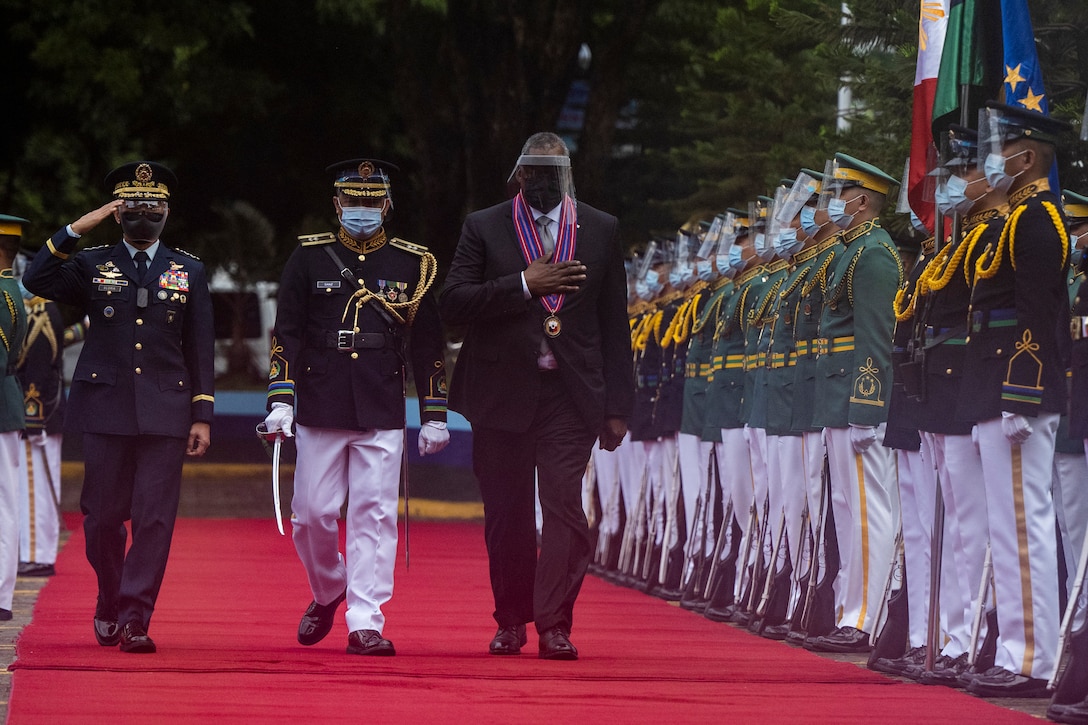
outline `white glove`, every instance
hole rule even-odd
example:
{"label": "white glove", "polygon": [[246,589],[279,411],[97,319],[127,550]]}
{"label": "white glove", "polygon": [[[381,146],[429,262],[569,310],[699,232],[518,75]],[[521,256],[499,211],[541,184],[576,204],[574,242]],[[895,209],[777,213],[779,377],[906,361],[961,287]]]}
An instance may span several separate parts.
{"label": "white glove", "polygon": [[450,438],[446,423],[441,421],[425,421],[421,427],[418,439],[418,451],[421,456],[437,453],[444,449],[448,444]]}
{"label": "white glove", "polygon": [[267,433],[271,433],[282,432],[285,437],[293,437],[292,424],[293,426],[293,408],[287,404],[282,402],[276,402],[272,404],[272,409],[264,421]]}
{"label": "white glove", "polygon": [[856,453],[863,453],[870,448],[877,439],[877,427],[873,426],[866,426],[850,424],[850,440]]}
{"label": "white glove", "polygon": [[47,435],[44,430],[37,434],[27,433],[27,438],[35,447],[44,448],[47,442]]}
{"label": "white glove", "polygon": [[1013,445],[1019,445],[1027,441],[1033,431],[1032,427],[1025,416],[1018,414],[1002,411],[1002,430],[1009,443]]}

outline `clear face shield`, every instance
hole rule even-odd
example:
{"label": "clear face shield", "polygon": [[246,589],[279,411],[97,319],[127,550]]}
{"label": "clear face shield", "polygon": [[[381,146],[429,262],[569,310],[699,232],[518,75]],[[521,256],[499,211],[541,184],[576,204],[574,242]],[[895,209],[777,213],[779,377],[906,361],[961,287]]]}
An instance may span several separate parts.
{"label": "clear face shield", "polygon": [[571,199],[570,214],[574,211],[576,199],[569,156],[560,155],[524,154],[519,157],[516,165],[508,180],[517,182],[524,198],[528,205],[539,212],[548,213],[554,209],[566,198]]}
{"label": "clear face shield", "polygon": [[715,266],[721,274],[732,276],[735,272],[730,263],[730,255],[736,239],[736,215],[732,212],[727,212],[722,216],[722,226],[717,248],[714,253]]}
{"label": "clear face shield", "polygon": [[1008,146],[1018,138],[1014,134],[1011,138],[1003,110],[991,108],[984,108],[979,111],[978,136],[978,167],[985,175],[990,186],[1001,191],[1008,191],[1016,178],[1006,172],[1006,161],[1028,150],[1023,148],[1015,154],[1006,156]]}
{"label": "clear face shield", "polygon": [[767,232],[769,219],[772,215],[773,200],[760,199],[749,203],[749,217],[751,225],[749,232],[752,239],[753,252],[764,262],[772,260],[775,254],[773,245]]}

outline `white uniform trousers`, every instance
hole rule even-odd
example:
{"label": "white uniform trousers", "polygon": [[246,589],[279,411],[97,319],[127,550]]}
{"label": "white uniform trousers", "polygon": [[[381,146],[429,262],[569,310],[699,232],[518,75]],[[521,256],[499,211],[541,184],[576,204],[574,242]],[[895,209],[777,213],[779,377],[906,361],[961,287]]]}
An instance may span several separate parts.
{"label": "white uniform trousers", "polygon": [[[724,490],[728,491],[732,499],[734,516],[739,525],[741,542],[745,542],[745,536],[757,534],[757,528],[750,531],[751,511],[755,504],[753,474],[749,449],[743,428],[721,429],[722,442],[715,445],[719,452],[719,460]],[[738,589],[742,581],[744,569],[747,565],[746,552],[741,551],[736,559],[737,573],[735,581]],[[756,511],[758,516],[762,511]]]}
{"label": "white uniform trousers", "polygon": [[20,445],[21,463],[19,481],[19,561],[55,565],[58,549],[60,526],[60,514],[58,506],[61,493],[61,456],[62,434],[46,435],[43,445],[36,445],[28,439],[22,440]]}
{"label": "white uniform trousers", "polygon": [[[398,537],[397,525],[399,485],[404,435],[403,429],[354,431],[296,425],[297,458],[292,505],[292,534],[296,550],[304,566],[315,601],[326,605],[347,589],[346,621],[349,632],[365,629],[383,631],[385,620],[381,607],[391,598]],[[338,518],[346,497],[348,504],[346,519],[346,553],[339,553]]]}
{"label": "white uniform trousers", "polygon": [[667,449],[667,438],[648,440],[643,442],[646,454],[647,482],[646,492],[647,496],[645,503],[648,516],[648,529],[653,532],[653,541],[654,545],[661,545],[664,541],[665,529],[665,512],[667,483],[666,472],[670,456]]}
{"label": "white uniform trousers", "polygon": [[641,441],[632,441],[628,432],[617,451],[620,455],[620,485],[625,516],[625,533],[628,527],[635,527],[638,518],[639,494],[644,483],[648,478],[646,455],[645,447]]}
{"label": "white uniform trousers", "polygon": [[774,543],[773,535],[764,520],[765,513],[771,522],[770,526],[776,530],[780,522],[780,515],[771,515],[769,505],[769,480],[766,430],[761,428],[752,428],[746,425],[744,431],[749,450],[751,465],[754,502],[758,525],[757,530],[752,534],[757,536],[762,532],[764,536],[753,549],[753,562],[756,561],[755,556],[762,555],[764,563],[768,562]]}
{"label": "white uniform trousers", "polygon": [[[982,460],[978,447],[969,434],[959,435],[934,434],[932,438],[943,500],[946,525],[941,564],[946,571],[952,566],[954,573],[950,582],[942,579],[941,610],[946,616],[946,633],[949,639],[943,653],[954,658],[969,650],[971,632],[985,558],[988,530],[985,481]],[[985,633],[985,618],[979,638]]]}
{"label": "white uniform trousers", "polygon": [[1004,436],[1001,417],[977,423],[978,437],[984,474],[999,634],[995,664],[1012,672],[1035,678],[1048,679],[1055,671],[1059,621],[1055,519],[1051,491],[1055,436],[1059,418],[1057,414],[1045,413],[1029,420],[1033,431],[1023,445],[1011,445]]}
{"label": "white uniform trousers", "polygon": [[920,451],[898,450],[896,454],[905,568],[908,588],[907,597],[909,646],[913,648],[926,645],[930,587],[931,536],[933,525],[937,479],[933,458],[931,434],[922,433]]}
{"label": "white uniform trousers", "polygon": [[1062,553],[1066,568],[1066,595],[1071,595],[1088,522],[1088,462],[1084,455],[1055,452],[1053,470],[1053,501],[1062,542]]}
{"label": "white uniform trousers", "polygon": [[[702,521],[697,522],[695,518],[698,509],[703,509],[697,513],[706,520],[706,509],[711,503],[703,500],[701,507],[698,502],[707,497],[708,466],[713,447],[712,441],[703,441],[699,436],[680,432],[677,439],[681,477],[681,493],[683,497],[685,529],[689,544],[698,537],[702,537]],[[712,541],[708,548],[714,547]]]}
{"label": "white uniform trousers", "polygon": [[0,609],[11,610],[17,574],[19,533],[18,512],[18,486],[20,462],[21,431],[0,432]]}
{"label": "white uniform trousers", "polygon": [[612,452],[598,448],[594,449],[591,462],[594,467],[597,494],[600,505],[600,518],[598,524],[599,535],[602,537],[619,532],[621,516],[620,486],[621,446]]}
{"label": "white uniform trousers", "polygon": [[849,428],[824,428],[830,475],[832,500],[840,560],[840,572],[834,583],[837,608],[837,623],[839,627],[851,627],[871,633],[880,604],[885,576],[894,550],[895,522],[898,518],[894,464],[895,460],[891,450],[883,446],[884,424],[880,424],[876,441],[863,453],[856,453],[851,442]]}
{"label": "white uniform trousers", "polygon": [[[804,447],[801,435],[785,436],[768,436],[768,451],[776,451],[778,462],[778,474],[786,530],[781,554],[779,558],[779,569],[785,564],[785,552],[788,551],[793,572],[792,577],[795,582],[801,574],[801,554],[807,533],[805,527],[804,513],[807,502],[807,493],[804,469]],[[799,587],[793,585],[787,611],[790,618],[798,602],[800,591]]]}

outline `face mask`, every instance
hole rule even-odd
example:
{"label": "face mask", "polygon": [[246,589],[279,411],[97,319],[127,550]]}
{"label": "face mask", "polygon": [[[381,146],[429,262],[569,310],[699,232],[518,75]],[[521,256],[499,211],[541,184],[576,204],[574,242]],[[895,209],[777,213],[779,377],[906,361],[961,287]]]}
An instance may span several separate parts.
{"label": "face mask", "polygon": [[650,295],[657,295],[663,288],[664,284],[660,277],[660,275],[657,271],[651,270],[646,273],[645,281]]}
{"label": "face mask", "polygon": [[731,275],[733,271],[730,262],[730,256],[727,252],[726,254],[717,254],[715,257],[715,263],[718,270],[723,274],[727,274]]}
{"label": "face mask", "polygon": [[152,243],[158,239],[166,221],[166,215],[161,213],[145,213],[133,211],[123,211],[121,215],[121,225],[124,236],[129,242],[144,243]]}
{"label": "face mask", "polygon": [[383,221],[382,207],[342,207],[341,224],[350,236],[357,239],[366,239],[374,235],[381,226]]}
{"label": "face mask", "polygon": [[936,187],[934,194],[934,199],[935,205],[939,213],[944,216],[950,216],[953,211],[946,186],[943,182]]}
{"label": "face mask", "polygon": [[754,249],[761,260],[768,261],[773,258],[775,251],[772,243],[768,243],[765,234],[761,232],[755,235],[754,242]]}
{"label": "face mask", "polygon": [[669,283],[673,288],[678,289],[683,288],[685,277],[686,277],[684,269],[680,267],[674,267],[669,274]]}
{"label": "face mask", "polygon": [[1014,181],[1016,177],[1023,173],[1023,170],[1014,175],[1007,174],[1005,170],[1006,162],[1011,159],[1023,154],[1027,151],[1025,150],[1007,158],[1000,154],[996,153],[991,153],[987,155],[984,165],[985,169],[986,179],[990,186],[1001,191],[1007,191]]}
{"label": "face mask", "polygon": [[798,239],[797,234],[797,229],[791,227],[780,230],[778,238],[774,242],[775,252],[785,260],[791,257],[803,248],[804,242]]}
{"label": "face mask", "polygon": [[523,180],[522,187],[525,199],[531,207],[546,213],[558,206],[561,200],[558,177],[553,173],[548,174],[536,174]]}
{"label": "face mask", "polygon": [[921,219],[912,211],[910,212],[911,224],[915,230],[923,234],[928,234],[929,230]]}
{"label": "face mask", "polygon": [[956,176],[952,176],[948,181],[946,185],[946,190],[948,201],[953,211],[962,215],[970,211],[973,204],[973,200],[969,199],[966,194],[966,190],[968,185],[966,180]]}
{"label": "face mask", "polygon": [[636,295],[639,299],[646,300],[650,300],[650,292],[645,280],[637,280],[635,286],[635,291]]}
{"label": "face mask", "polygon": [[831,221],[841,229],[849,229],[852,225],[854,216],[845,212],[848,202],[841,199],[830,199],[828,205],[828,214]]}
{"label": "face mask", "polygon": [[819,231],[821,227],[815,223],[815,208],[806,206],[800,210],[800,222],[802,231],[809,237],[814,237]]}
{"label": "face mask", "polygon": [[735,244],[729,249],[728,256],[729,267],[734,271],[738,271],[744,267],[745,261],[743,258],[743,249]]}
{"label": "face mask", "polygon": [[714,276],[714,270],[712,262],[709,260],[699,260],[696,265],[696,274],[699,279],[708,282],[712,280]]}

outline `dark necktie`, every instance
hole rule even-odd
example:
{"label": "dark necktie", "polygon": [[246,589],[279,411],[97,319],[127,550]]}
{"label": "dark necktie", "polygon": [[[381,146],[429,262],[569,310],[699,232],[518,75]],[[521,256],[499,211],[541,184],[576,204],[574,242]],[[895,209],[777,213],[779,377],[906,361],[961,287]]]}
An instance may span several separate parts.
{"label": "dark necktie", "polygon": [[148,269],[149,255],[144,251],[139,249],[134,256],[134,261],[136,262],[138,277],[138,282],[142,283],[146,275]]}

